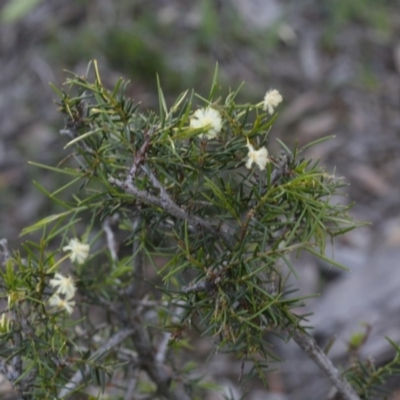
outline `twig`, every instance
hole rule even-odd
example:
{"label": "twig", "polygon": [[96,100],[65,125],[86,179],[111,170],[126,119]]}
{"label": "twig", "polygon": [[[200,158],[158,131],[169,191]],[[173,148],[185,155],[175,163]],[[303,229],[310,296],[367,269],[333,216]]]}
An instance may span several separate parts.
{"label": "twig", "polygon": [[[120,344],[130,336],[133,334],[134,330],[130,328],[125,328],[120,331],[114,335],[104,344],[97,350],[93,353],[89,359],[90,360],[96,359],[97,361],[111,351],[112,349]],[[83,379],[82,371],[77,371],[70,380],[65,386],[59,393],[58,398],[62,398],[68,395],[74,391],[76,387],[80,384]],[[90,367],[86,366],[84,374],[89,374],[89,368]]]}
{"label": "twig", "polygon": [[142,171],[148,176],[150,180],[154,187],[158,189],[160,192],[160,196],[161,200],[165,203],[166,207],[169,204],[173,203],[173,201],[166,190],[159,181],[154,174],[153,174],[148,165],[144,166],[141,166]]}
{"label": "twig", "polygon": [[138,166],[145,160],[145,156],[147,149],[150,145],[151,137],[154,132],[155,128],[154,128],[148,132],[145,136],[145,139],[142,146],[136,154],[135,153],[134,161],[128,174],[126,180],[127,183],[132,183],[134,178],[136,175]]}
{"label": "twig", "polygon": [[132,247],[133,261],[134,280],[123,292],[124,295],[129,298],[129,302],[130,301],[134,300],[136,304],[140,309],[135,310],[138,314],[142,308],[143,310],[144,300],[142,298],[144,294],[144,259],[142,246],[141,239],[142,232],[141,230],[143,219],[141,216],[136,216],[133,220],[132,228],[134,235]]}
{"label": "twig", "polygon": [[230,244],[232,243],[232,235],[225,231],[221,231],[217,229],[210,223],[199,217],[191,215],[176,204],[175,202],[166,200],[167,198],[161,199],[143,190],[138,189],[133,183],[122,182],[122,181],[109,176],[109,182],[119,187],[127,193],[131,194],[140,199],[143,203],[161,208],[172,216],[183,220],[187,220],[190,225],[202,228],[216,236],[222,237],[224,241]]}
{"label": "twig", "polygon": [[108,249],[109,249],[111,257],[114,262],[118,261],[117,249],[118,247],[114,232],[112,228],[112,224],[113,226],[117,221],[119,217],[117,214],[112,217],[107,217],[104,222],[102,227],[106,235]]}
{"label": "twig", "polygon": [[279,157],[278,165],[277,163],[277,168],[274,169],[271,174],[271,185],[273,185],[278,181],[281,176],[287,174],[289,170],[289,165],[292,160],[292,156],[288,154],[284,154]]}
{"label": "twig", "polygon": [[130,376],[127,388],[126,389],[124,397],[124,400],[128,400],[135,399],[134,395],[137,383],[137,381],[138,369],[133,366],[131,369],[132,369],[132,373]]}
{"label": "twig", "polygon": [[[135,233],[135,237],[133,241],[133,247],[132,252],[134,260],[134,266],[133,264],[135,275],[138,281],[143,281],[144,273],[144,267],[143,252],[141,248],[142,243],[140,239],[142,234],[141,230],[143,218],[139,216],[134,218],[133,225],[133,232]],[[136,299],[141,299],[140,293],[135,296]]]}
{"label": "twig", "polygon": [[140,319],[137,316],[130,321],[134,331],[132,335],[134,345],[138,354],[138,360],[139,364],[147,373],[156,385],[158,394],[165,397],[170,400],[190,400],[190,397],[185,392],[183,388],[180,387],[177,381],[176,386],[171,392],[169,388],[172,380],[172,372],[168,371],[167,367],[162,363],[156,362],[154,352],[147,330],[144,327]]}
{"label": "twig", "polygon": [[[75,118],[67,114],[65,117],[65,127],[59,131],[60,134],[68,136],[72,139],[77,138],[79,134],[78,129],[82,126],[82,122],[83,118],[87,115],[88,106],[85,101],[81,101],[77,107],[77,111],[79,112],[79,115],[76,115]],[[93,155],[95,153],[93,149],[87,145],[86,141],[79,141],[76,145],[83,150],[88,153]]]}
{"label": "twig", "polygon": [[208,291],[213,284],[208,280],[202,280],[194,284],[190,284],[187,286],[182,287],[181,291],[184,293],[192,293]]}
{"label": "twig", "polygon": [[[157,352],[155,356],[155,361],[161,363],[163,363],[168,349],[168,344],[172,335],[170,332],[164,332],[161,340],[158,346]],[[174,323],[178,322],[180,317],[184,312],[185,308],[183,307],[185,303],[182,301],[178,301],[175,308],[174,313],[171,318],[171,322]]]}
{"label": "twig", "polygon": [[341,377],[339,372],[321,348],[318,346],[313,338],[305,333],[298,330],[292,331],[292,338],[308,355],[328,377],[340,393],[344,400],[360,400],[359,396],[347,381],[342,377]]}
{"label": "twig", "polygon": [[171,337],[171,333],[169,332],[164,332],[160,341],[158,344],[158,346],[156,354],[154,358],[157,363],[164,363],[166,354],[168,349],[168,344]]}

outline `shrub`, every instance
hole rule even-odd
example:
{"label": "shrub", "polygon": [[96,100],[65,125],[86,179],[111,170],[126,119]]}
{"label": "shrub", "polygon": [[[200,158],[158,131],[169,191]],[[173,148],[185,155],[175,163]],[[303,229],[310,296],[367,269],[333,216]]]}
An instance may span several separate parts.
{"label": "shrub", "polygon": [[111,92],[103,86],[95,61],[85,77],[70,75],[63,90],[55,89],[60,98],[59,109],[66,119],[61,134],[68,137],[67,152],[57,167],[34,164],[67,177],[69,181],[51,193],[39,186],[61,209],[58,214],[50,215],[24,230],[22,234],[41,235],[40,239],[25,242],[20,252],[10,252],[4,239],[2,245],[1,293],[9,300],[1,322],[0,369],[23,399],[65,398],[73,393],[87,393],[94,389],[127,398],[143,395],[182,400],[200,398],[205,390],[217,390],[210,382],[200,379],[193,362],[184,363],[182,355],[191,343],[191,331],[214,338],[215,351],[232,353],[243,362],[250,360],[253,366],[248,375],[256,374],[263,378],[271,363],[279,359],[270,346],[270,334],[286,341],[293,339],[328,376],[345,399],[358,399],[367,385],[358,386],[361,369],[365,383],[370,375],[361,368],[348,370],[348,374],[357,384],[352,388],[306,331],[306,318],[297,311],[303,302],[287,284],[288,275],[297,273],[290,260],[290,254],[306,251],[326,260],[324,253],[326,240],[357,227],[347,213],[348,206],[331,201],[344,183],[304,156],[304,151],[318,141],[292,151],[281,141],[282,152],[274,156],[267,151],[268,136],[282,98],[277,90],[270,90],[258,104],[237,104],[238,90],[218,99],[217,70],[207,98],[186,90],[169,108],[158,83],[159,110],[142,112],[137,102],[123,96],[128,83],[120,79]]}

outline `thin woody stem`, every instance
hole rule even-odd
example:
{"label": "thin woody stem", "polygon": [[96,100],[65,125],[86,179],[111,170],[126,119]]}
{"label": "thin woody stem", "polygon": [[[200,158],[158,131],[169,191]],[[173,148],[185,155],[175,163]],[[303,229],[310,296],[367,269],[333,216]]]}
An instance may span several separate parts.
{"label": "thin woody stem", "polygon": [[169,196],[157,197],[143,190],[139,189],[131,182],[126,182],[110,177],[109,182],[121,188],[127,193],[134,195],[144,203],[153,206],[159,207],[174,217],[188,221],[189,224],[195,227],[201,228],[214,235],[223,238],[224,241],[228,243],[232,243],[232,236],[227,232],[219,230],[210,223],[199,217],[191,215],[176,204]]}
{"label": "thin woody stem", "polygon": [[292,332],[292,337],[299,347],[303,349],[308,355],[328,377],[342,396],[344,400],[360,400],[360,398],[350,384],[342,377],[337,369],[329,358],[317,344],[313,338],[300,330],[296,330]]}

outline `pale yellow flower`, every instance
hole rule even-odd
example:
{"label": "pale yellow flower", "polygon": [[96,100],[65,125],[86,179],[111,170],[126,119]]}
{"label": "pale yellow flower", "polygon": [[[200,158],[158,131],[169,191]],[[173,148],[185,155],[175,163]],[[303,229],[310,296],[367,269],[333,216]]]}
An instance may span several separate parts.
{"label": "pale yellow flower", "polygon": [[264,98],[263,107],[264,110],[268,110],[268,112],[271,116],[274,112],[274,109],[281,103],[283,99],[281,95],[278,90],[274,89],[273,90],[269,90],[266,94]]}
{"label": "pale yellow flower", "polygon": [[199,137],[202,138],[212,139],[216,137],[220,133],[222,126],[222,121],[220,113],[216,110],[210,107],[199,109],[194,113],[190,121],[190,127],[196,129],[204,128],[204,133],[199,134]]}
{"label": "pale yellow flower", "polygon": [[268,153],[267,148],[263,147],[258,150],[254,150],[254,147],[247,141],[247,146],[249,150],[247,157],[248,157],[246,164],[246,168],[250,169],[253,163],[257,164],[259,166],[260,170],[264,170],[269,160],[268,159]]}
{"label": "pale yellow flower", "polygon": [[63,247],[63,251],[71,251],[70,258],[72,262],[76,261],[80,264],[84,262],[87,258],[89,254],[90,246],[87,244],[81,243],[78,239],[74,238],[70,240],[68,245]]}
{"label": "pale yellow flower", "polygon": [[63,294],[67,300],[72,299],[74,296],[76,291],[76,287],[74,282],[72,278],[70,276],[66,277],[59,273],[56,273],[53,279],[50,280],[49,283],[50,286],[57,289],[55,293],[59,294]]}
{"label": "pale yellow flower", "polygon": [[70,299],[63,299],[56,293],[49,298],[48,302],[50,306],[58,308],[66,311],[67,313],[72,314],[74,306],[75,306],[75,301],[74,301]]}

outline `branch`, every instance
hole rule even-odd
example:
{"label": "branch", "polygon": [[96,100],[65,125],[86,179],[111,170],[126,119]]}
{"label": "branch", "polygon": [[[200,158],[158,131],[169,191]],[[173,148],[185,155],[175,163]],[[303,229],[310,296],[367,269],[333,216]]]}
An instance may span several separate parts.
{"label": "branch", "polygon": [[140,167],[142,170],[149,178],[154,187],[158,189],[160,192],[160,197],[162,201],[166,204],[170,204],[174,202],[173,201],[166,190],[152,172],[148,166],[148,165]]}
{"label": "branch", "polygon": [[[163,363],[168,349],[168,345],[170,341],[172,334],[169,332],[164,332],[161,340],[159,344],[158,345],[157,354],[156,352],[155,360],[160,363]],[[183,301],[179,301],[175,310],[174,314],[173,314],[171,319],[171,323],[177,323],[185,310],[185,308],[183,307],[185,303]]]}
{"label": "branch", "polygon": [[140,215],[133,218],[133,227],[134,237],[132,246],[133,262],[133,267],[135,278],[133,282],[127,290],[127,294],[132,298],[132,296],[135,300],[142,301],[142,297],[144,296],[144,256],[143,252],[141,239],[142,233],[142,227],[143,219]]}
{"label": "branch", "polygon": [[172,372],[170,372],[164,364],[156,361],[153,347],[148,335],[148,333],[140,319],[137,317],[130,321],[134,331],[132,335],[134,345],[138,354],[138,360],[139,364],[147,373],[152,380],[156,385],[158,394],[165,397],[170,400],[190,400],[190,397],[185,393],[184,389],[180,387],[177,381],[174,390],[170,391],[169,389],[172,379]]}
{"label": "branch", "polygon": [[134,161],[127,177],[126,181],[129,182],[133,182],[133,180],[136,175],[137,169],[140,164],[145,160],[146,151],[150,144],[152,134],[153,134],[155,129],[151,129],[145,136],[145,139],[143,145],[135,155],[134,157]]}
{"label": "branch", "polygon": [[308,355],[328,377],[343,397],[344,400],[360,400],[360,398],[348,382],[341,376],[339,372],[328,357],[319,346],[318,346],[313,338],[305,333],[295,329],[292,333],[292,338]]}
{"label": "branch", "polygon": [[153,206],[159,207],[171,215],[179,219],[186,220],[192,225],[196,227],[202,228],[215,236],[222,237],[225,242],[232,245],[232,232],[218,230],[210,223],[199,217],[191,215],[176,204],[168,195],[160,198],[153,195],[145,191],[139,189],[131,182],[123,182],[110,176],[109,182],[119,187],[127,193],[134,195],[144,203]]}
{"label": "branch", "polygon": [[200,280],[200,281],[196,283],[192,283],[186,286],[182,287],[181,291],[186,294],[196,292],[194,293],[200,292],[204,292],[209,290],[215,285],[209,280]]}
{"label": "branch", "polygon": [[127,388],[124,396],[124,400],[130,400],[135,399],[135,391],[138,379],[139,372],[137,368],[135,366],[131,366],[131,369],[132,373],[130,376]]}
{"label": "branch", "polygon": [[111,217],[107,217],[103,223],[102,227],[106,235],[107,243],[108,248],[110,252],[111,258],[113,262],[117,262],[118,261],[118,257],[117,252],[118,246],[112,226],[117,222],[119,217],[117,213],[115,215]]}
{"label": "branch", "polygon": [[279,161],[276,165],[277,168],[274,169],[271,174],[271,185],[274,185],[279,180],[282,175],[287,175],[289,171],[289,164],[290,164],[292,160],[292,156],[288,154],[284,154],[279,157]]}

